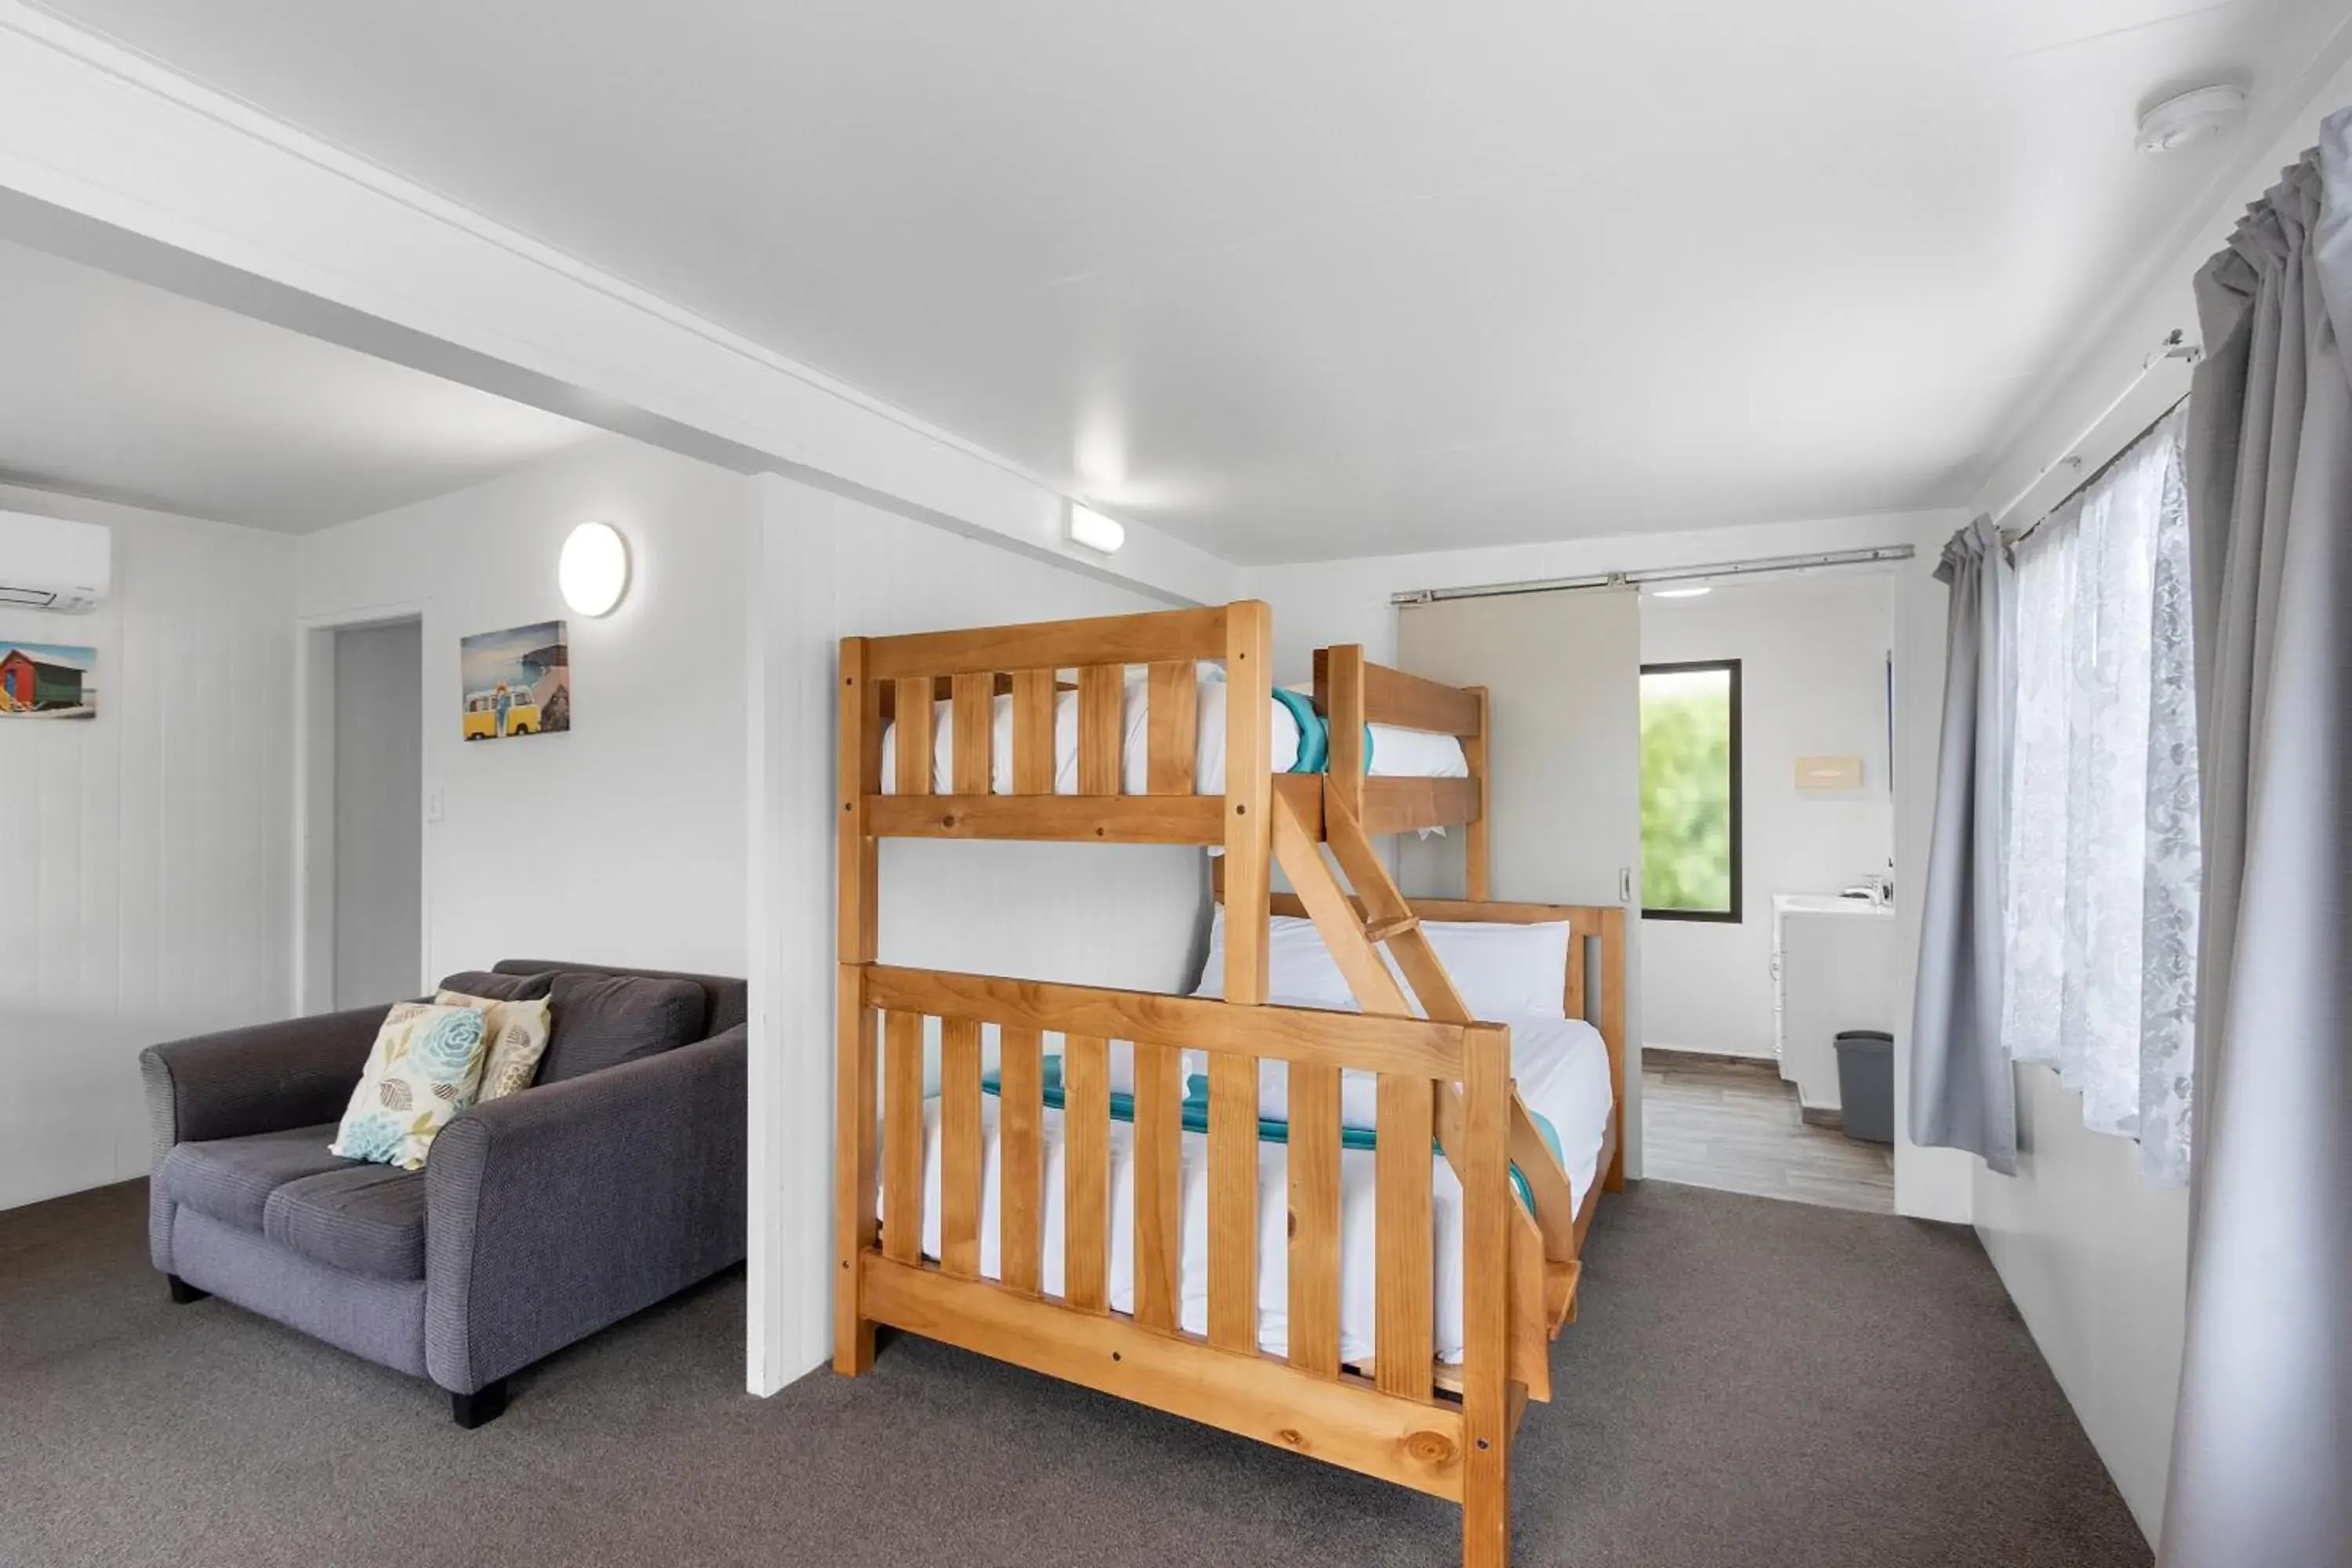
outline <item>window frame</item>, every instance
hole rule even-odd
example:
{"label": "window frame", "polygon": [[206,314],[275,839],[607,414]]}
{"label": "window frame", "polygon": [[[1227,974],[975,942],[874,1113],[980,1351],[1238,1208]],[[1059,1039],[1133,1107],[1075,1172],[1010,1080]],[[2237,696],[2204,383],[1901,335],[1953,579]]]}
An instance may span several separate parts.
{"label": "window frame", "polygon": [[1644,663],[1639,666],[1639,676],[1722,671],[1728,676],[1729,740],[1729,908],[1726,910],[1699,910],[1651,908],[1645,901],[1640,912],[1641,919],[1724,924],[1744,923],[1744,781],[1742,660],[1727,658]]}

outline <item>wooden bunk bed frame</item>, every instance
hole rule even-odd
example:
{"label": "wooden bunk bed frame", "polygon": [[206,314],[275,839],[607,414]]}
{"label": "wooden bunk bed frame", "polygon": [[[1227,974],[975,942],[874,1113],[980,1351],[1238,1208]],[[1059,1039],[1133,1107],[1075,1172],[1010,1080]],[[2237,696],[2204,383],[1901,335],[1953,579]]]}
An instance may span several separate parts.
{"label": "wooden bunk bed frame", "polygon": [[[841,645],[835,1370],[853,1376],[871,1366],[877,1323],[945,1342],[1459,1502],[1465,1565],[1508,1562],[1508,1450],[1526,1402],[1549,1398],[1549,1343],[1575,1311],[1580,1246],[1601,1189],[1622,1189],[1623,910],[1487,901],[1486,696],[1370,665],[1352,646],[1316,653],[1317,703],[1330,723],[1327,774],[1270,773],[1271,615],[1262,602],[1221,607],[843,641]],[[877,962],[878,840],[891,836],[1190,845],[1222,847],[1216,882],[1226,907],[1224,999],[1213,1000],[898,967]],[[1581,1018],[1594,994],[1615,1097],[1596,1183],[1580,1205],[1511,1083],[1508,1028],[1472,1019],[1423,931],[1421,920],[1570,923],[1567,1014]],[[1378,1073],[1375,1190],[1376,1344],[1412,1348],[1360,1368],[1339,1361],[1341,1070]],[[1261,1058],[1289,1064],[1288,1353],[1258,1348],[1258,1075]],[[1208,1333],[1181,1331],[1181,1052],[1208,1054]],[[1131,1316],[1108,1308],[1109,1041],[1134,1045],[1135,1299]],[[1267,1005],[1267,921],[1275,911],[1312,917],[1363,1011],[1354,1014]],[[1433,1139],[1463,1185],[1465,1352],[1457,1366],[1433,1357]],[[1408,900],[1394,888],[1371,841],[1380,833],[1464,826],[1468,900]],[[1043,1033],[1064,1035],[1065,1294],[1043,1294]],[[1468,779],[1366,778],[1366,722],[1457,735],[1471,764]],[[981,1277],[982,1026],[1000,1030],[1003,1279]],[[1226,671],[1225,793],[1194,794],[1199,660],[1222,659]],[[940,1019],[940,1259],[923,1255],[926,1019]],[[1123,692],[1129,666],[1149,666],[1148,791],[1122,794]],[[1055,707],[1066,669],[1077,670],[1076,795],[1055,795]],[[1013,795],[992,795],[994,699],[1011,695]],[[936,701],[953,715],[951,792],[933,791]],[[896,721],[896,793],[882,790],[883,732]],[[1392,952],[1425,1016],[1419,1016],[1377,950]],[[1511,1190],[1514,1163],[1536,1198],[1532,1216]],[[1270,891],[1276,863],[1296,891]]]}

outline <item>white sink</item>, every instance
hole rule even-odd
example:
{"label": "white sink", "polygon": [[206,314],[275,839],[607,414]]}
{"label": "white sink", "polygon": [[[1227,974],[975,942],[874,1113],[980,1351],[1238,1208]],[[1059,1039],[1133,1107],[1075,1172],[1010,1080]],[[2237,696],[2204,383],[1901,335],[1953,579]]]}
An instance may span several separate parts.
{"label": "white sink", "polygon": [[1774,912],[1857,914],[1892,916],[1892,904],[1872,902],[1864,899],[1817,893],[1782,893],[1773,895]]}

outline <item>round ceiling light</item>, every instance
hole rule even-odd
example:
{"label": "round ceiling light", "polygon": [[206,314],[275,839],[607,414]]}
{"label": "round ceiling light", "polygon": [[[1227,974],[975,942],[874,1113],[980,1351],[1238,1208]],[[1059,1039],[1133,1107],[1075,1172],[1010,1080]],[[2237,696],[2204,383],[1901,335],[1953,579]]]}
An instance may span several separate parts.
{"label": "round ceiling light", "polygon": [[559,584],[565,603],[577,614],[593,617],[606,615],[620,602],[629,584],[630,567],[626,542],[617,530],[606,522],[585,522],[573,529],[563,545],[559,564]]}
{"label": "round ceiling light", "polygon": [[2217,84],[2174,96],[2147,110],[2139,120],[2137,145],[2140,152],[2151,153],[2173,153],[2209,142],[2237,127],[2244,120],[2246,99],[2242,88]]}

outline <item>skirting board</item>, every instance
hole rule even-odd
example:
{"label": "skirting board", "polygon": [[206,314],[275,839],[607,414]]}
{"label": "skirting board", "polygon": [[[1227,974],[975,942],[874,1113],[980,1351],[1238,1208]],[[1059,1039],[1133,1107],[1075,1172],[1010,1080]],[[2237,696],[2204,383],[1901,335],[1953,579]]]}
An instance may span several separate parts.
{"label": "skirting board", "polygon": [[1729,1066],[1777,1069],[1777,1059],[1771,1056],[1706,1050],[1667,1045],[1643,1044],[1641,1054],[1643,1066],[1666,1068],[1681,1066]]}

